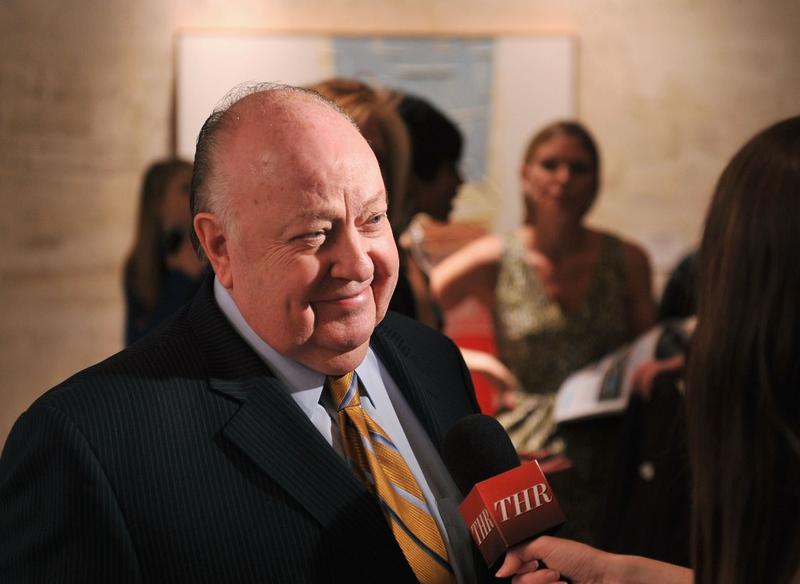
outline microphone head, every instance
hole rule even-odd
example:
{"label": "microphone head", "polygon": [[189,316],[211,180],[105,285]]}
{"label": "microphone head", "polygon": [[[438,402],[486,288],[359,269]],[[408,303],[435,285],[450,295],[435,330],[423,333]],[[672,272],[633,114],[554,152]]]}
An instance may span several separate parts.
{"label": "microphone head", "polygon": [[471,491],[475,484],[512,469],[520,466],[520,459],[504,428],[495,418],[482,414],[473,414],[457,421],[444,438],[442,452],[443,460],[459,488],[465,496]]}

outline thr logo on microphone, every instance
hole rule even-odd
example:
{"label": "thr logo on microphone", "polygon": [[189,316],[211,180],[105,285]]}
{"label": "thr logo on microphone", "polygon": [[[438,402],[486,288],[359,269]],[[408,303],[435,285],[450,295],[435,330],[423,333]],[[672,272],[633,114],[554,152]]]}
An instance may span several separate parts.
{"label": "thr logo on microphone", "polygon": [[476,544],[480,546],[489,534],[495,529],[495,525],[490,514],[486,509],[482,509],[481,511],[474,521],[470,524],[469,529]]}
{"label": "thr logo on microphone", "polygon": [[509,547],[550,530],[564,523],[566,519],[538,463],[534,461],[515,468],[476,484],[459,507],[472,536],[488,565],[492,565]]}
{"label": "thr logo on microphone", "polygon": [[510,512],[515,517],[532,510],[552,501],[552,495],[548,494],[548,485],[543,482],[524,489],[494,503],[495,510],[499,510],[501,515],[501,521],[508,521]]}

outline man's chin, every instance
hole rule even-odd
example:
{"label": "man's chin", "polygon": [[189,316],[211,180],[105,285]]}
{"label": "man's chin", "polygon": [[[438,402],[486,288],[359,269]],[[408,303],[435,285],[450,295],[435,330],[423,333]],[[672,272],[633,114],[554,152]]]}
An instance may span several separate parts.
{"label": "man's chin", "polygon": [[[347,318],[343,318],[339,315],[335,318],[326,319],[327,314],[321,310],[316,311],[313,333],[304,345],[302,351],[304,359],[300,361],[318,371],[328,374],[343,373],[353,369],[360,364],[366,354],[374,330],[383,315],[376,314],[374,305],[368,309],[349,314]],[[314,365],[310,365],[306,360],[313,361]]]}
{"label": "man's chin", "polygon": [[326,351],[333,355],[350,353],[368,345],[375,326],[371,326],[368,333],[359,333],[356,331],[348,331],[348,334],[331,338],[319,338],[319,345],[323,351]]}
{"label": "man's chin", "polygon": [[361,364],[365,357],[369,346],[369,338],[364,342],[358,345],[352,344],[329,346],[318,346],[308,347],[300,354],[296,356],[296,360],[314,370],[327,375],[340,375],[353,370]]}

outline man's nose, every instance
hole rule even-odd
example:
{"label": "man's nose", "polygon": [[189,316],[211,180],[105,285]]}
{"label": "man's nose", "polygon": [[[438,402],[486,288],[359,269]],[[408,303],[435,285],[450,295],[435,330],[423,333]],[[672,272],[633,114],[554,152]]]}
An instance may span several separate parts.
{"label": "man's nose", "polygon": [[373,263],[368,253],[369,249],[369,241],[364,238],[354,226],[341,231],[332,250],[333,256],[332,260],[331,275],[336,278],[361,282],[369,280],[373,274]]}

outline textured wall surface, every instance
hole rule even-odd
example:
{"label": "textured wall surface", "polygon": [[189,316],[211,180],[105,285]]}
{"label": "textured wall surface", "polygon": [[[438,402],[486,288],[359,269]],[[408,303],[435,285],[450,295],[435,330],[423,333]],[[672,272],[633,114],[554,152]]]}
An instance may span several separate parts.
{"label": "textured wall surface", "polygon": [[484,1],[478,0],[88,0],[3,0],[0,4],[0,303],[0,444],[14,420],[34,398],[51,385],[122,347],[121,263],[130,242],[140,172],[150,161],[171,151],[173,36],[175,30],[205,28],[325,31],[364,33],[571,33],[580,40],[577,70],[578,112],[599,137],[604,157],[604,187],[592,221],[644,242],[662,270],[696,240],[710,190],[724,163],[745,139],[765,124],[798,112],[800,93],[800,34],[800,5],[794,0],[651,0]]}

